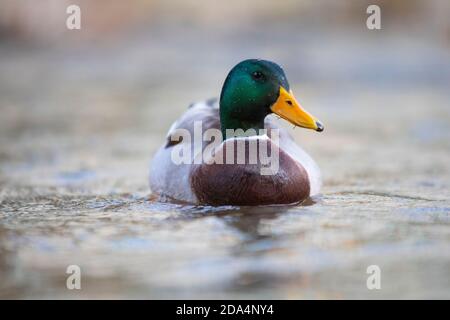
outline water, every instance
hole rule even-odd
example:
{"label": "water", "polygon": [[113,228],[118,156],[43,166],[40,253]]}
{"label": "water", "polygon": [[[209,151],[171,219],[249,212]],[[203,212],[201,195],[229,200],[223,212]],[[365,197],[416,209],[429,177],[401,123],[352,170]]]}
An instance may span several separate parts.
{"label": "water", "polygon": [[[396,43],[395,38],[368,40],[362,46],[359,37],[346,35],[323,42],[314,37],[295,36],[288,41],[280,34],[273,46],[284,50],[269,50],[264,37],[254,39],[252,46],[246,45],[245,34],[208,37],[209,51],[197,49],[206,36],[189,30],[182,35],[144,37],[129,40],[114,50],[25,49],[14,45],[0,47],[0,298],[398,298],[450,298],[450,133],[448,49],[420,42]],[[148,164],[170,124],[192,101],[218,95],[224,76],[232,64],[246,57],[260,56],[261,51],[266,58],[283,62],[292,87],[302,104],[325,123],[325,131],[320,134],[296,128],[290,131],[318,163],[323,172],[324,184],[321,195],[300,206],[280,206],[247,208],[190,206],[158,202],[151,194],[147,182]],[[82,269],[82,290],[66,290],[66,267],[75,264]],[[368,265],[378,265],[381,270],[381,290],[367,290]],[[301,42],[305,49],[300,59],[294,54],[303,51],[295,44]],[[182,56],[177,50],[181,45],[187,48]]]}

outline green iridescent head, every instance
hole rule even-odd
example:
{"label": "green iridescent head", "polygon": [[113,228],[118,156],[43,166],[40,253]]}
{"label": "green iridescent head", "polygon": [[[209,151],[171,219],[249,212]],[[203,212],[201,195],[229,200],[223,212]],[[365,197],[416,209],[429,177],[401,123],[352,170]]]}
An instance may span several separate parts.
{"label": "green iridescent head", "polygon": [[249,129],[254,129],[257,131],[264,128],[264,120],[267,115],[271,113],[275,113],[295,125],[320,131],[324,129],[321,123],[302,109],[290,90],[289,84],[282,68],[277,64],[271,61],[255,59],[249,59],[241,62],[234,67],[229,73],[222,88],[220,100],[220,116],[222,133],[224,138],[226,137],[226,129],[242,129],[245,131]]}

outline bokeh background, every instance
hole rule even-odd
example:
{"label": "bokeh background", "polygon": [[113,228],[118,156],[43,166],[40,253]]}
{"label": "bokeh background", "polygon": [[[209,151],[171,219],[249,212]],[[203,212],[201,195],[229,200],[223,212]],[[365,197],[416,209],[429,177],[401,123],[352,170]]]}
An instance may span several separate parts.
{"label": "bokeh background", "polygon": [[[445,0],[419,1],[255,1],[69,0],[0,0],[0,298],[401,298],[450,298],[450,2]],[[304,206],[268,208],[212,208],[159,203],[152,198],[147,179],[149,162],[171,123],[185,110],[189,103],[218,95],[227,72],[240,60],[257,57],[272,60],[283,65],[295,94],[304,107],[323,121],[326,130],[320,134],[298,128],[290,131],[321,167],[324,179],[323,194]],[[66,289],[67,265],[80,265],[82,272],[82,290]],[[66,29],[66,7],[72,3],[81,6],[81,30]],[[366,29],[366,8],[370,3],[381,6],[381,30]],[[367,267],[374,264],[381,268],[381,290],[366,289]]]}

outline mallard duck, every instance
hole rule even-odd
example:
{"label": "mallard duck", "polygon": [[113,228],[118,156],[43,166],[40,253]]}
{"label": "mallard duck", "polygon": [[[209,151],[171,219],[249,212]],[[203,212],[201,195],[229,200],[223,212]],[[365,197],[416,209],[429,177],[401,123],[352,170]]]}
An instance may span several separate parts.
{"label": "mallard duck", "polygon": [[[266,205],[299,203],[319,192],[321,185],[320,170],[312,158],[296,144],[286,129],[280,128],[269,114],[275,114],[296,126],[311,129],[320,132],[324,128],[321,122],[304,110],[293,95],[283,69],[277,64],[268,60],[250,59],[238,63],[229,73],[223,85],[219,101],[212,99],[190,105],[188,109],[169,129],[166,142],[157,152],[153,159],[150,170],[150,186],[153,193],[165,198],[193,204],[212,205]],[[244,151],[239,159],[238,152],[228,154],[229,147],[237,147],[240,142],[249,148],[255,141],[262,144],[256,149],[261,151],[265,145],[268,149],[266,158],[259,153],[252,155],[250,151]],[[270,174],[263,174],[262,169],[267,166],[267,158],[269,154],[278,156],[278,167]],[[208,129],[217,130],[220,138],[212,148],[208,142],[214,140],[210,137],[204,141]],[[180,149],[189,160],[181,163],[174,160],[174,156],[180,157]],[[193,140],[190,135],[199,135],[204,139],[199,142]],[[215,162],[211,159],[222,159]]]}

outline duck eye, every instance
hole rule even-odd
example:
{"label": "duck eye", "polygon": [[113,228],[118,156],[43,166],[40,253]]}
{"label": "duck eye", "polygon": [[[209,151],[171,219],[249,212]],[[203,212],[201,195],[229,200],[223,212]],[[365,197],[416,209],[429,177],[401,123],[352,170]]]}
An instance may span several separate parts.
{"label": "duck eye", "polygon": [[256,80],[263,80],[264,78],[264,76],[262,72],[258,71],[254,71],[252,74],[252,77]]}

